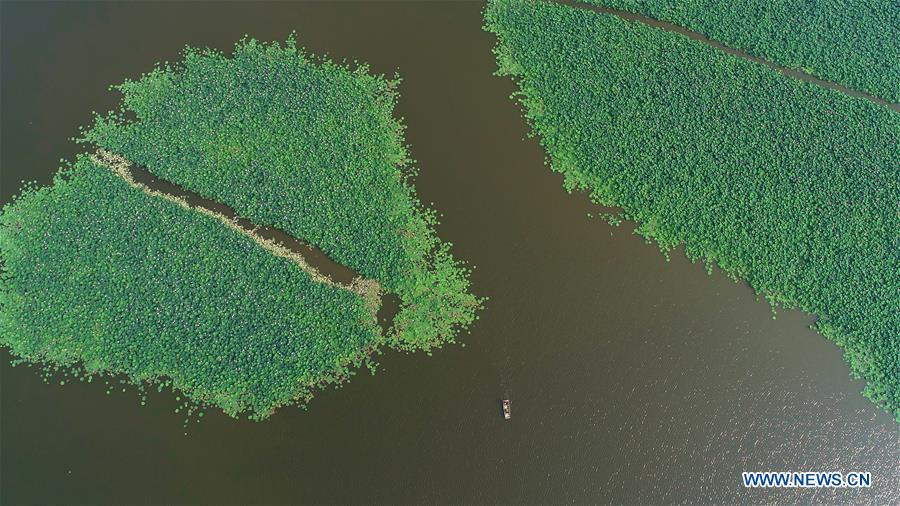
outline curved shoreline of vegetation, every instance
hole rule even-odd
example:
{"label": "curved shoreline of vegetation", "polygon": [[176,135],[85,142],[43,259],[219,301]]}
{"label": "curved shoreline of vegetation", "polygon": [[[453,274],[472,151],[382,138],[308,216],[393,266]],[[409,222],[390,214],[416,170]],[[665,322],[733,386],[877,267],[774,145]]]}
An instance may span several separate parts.
{"label": "curved shoreline of vegetation", "polygon": [[[186,49],[183,67],[158,67],[139,81],[123,83],[123,111],[100,118],[80,142],[92,142],[98,150],[61,169],[49,188],[27,187],[0,212],[0,342],[22,361],[65,370],[80,378],[122,373],[135,385],[146,382],[181,390],[193,403],[218,406],[229,415],[265,419],[279,406],[306,403],[317,388],[342,381],[362,365],[374,366],[369,357],[381,347],[427,351],[451,341],[474,321],[483,300],[469,292],[469,272],[435,233],[436,213],[423,207],[415,195],[400,123],[392,117],[398,81],[371,75],[363,64],[352,69],[303,54],[290,38],[285,46],[241,40],[230,58],[214,51]],[[275,227],[321,248],[327,255],[364,276],[349,286],[336,284],[305,266],[302,258],[223,215],[135,182],[127,168],[133,163],[145,167],[156,176],[228,207],[260,227]],[[379,328],[377,315],[382,289],[386,297],[402,300],[388,332]],[[137,121],[124,121],[125,109],[134,110]]]}
{"label": "curved shoreline of vegetation", "polygon": [[863,0],[851,2],[829,1],[813,2],[798,0],[772,2],[765,0],[739,0],[713,5],[708,1],[694,0],[576,0],[584,4],[602,6],[634,13],[673,23],[703,34],[710,38],[786,67],[800,69],[814,76],[850,87],[896,104],[900,102],[900,10],[897,4],[888,0]]}
{"label": "curved shoreline of vegetation", "polygon": [[636,232],[657,243],[664,253],[682,243],[689,258],[719,265],[731,278],[745,280],[774,305],[802,309],[817,316],[816,329],[843,348],[854,375],[867,380],[864,395],[900,419],[900,216],[896,211],[900,196],[898,141],[900,137],[900,114],[869,102],[783,76],[764,66],[737,58],[685,37],[608,15],[552,3],[491,0],[485,11],[486,29],[497,36],[498,75],[514,77],[521,90],[514,95],[547,154],[552,169],[565,175],[565,188],[588,190],[596,203],[622,208],[624,217],[639,223]]}

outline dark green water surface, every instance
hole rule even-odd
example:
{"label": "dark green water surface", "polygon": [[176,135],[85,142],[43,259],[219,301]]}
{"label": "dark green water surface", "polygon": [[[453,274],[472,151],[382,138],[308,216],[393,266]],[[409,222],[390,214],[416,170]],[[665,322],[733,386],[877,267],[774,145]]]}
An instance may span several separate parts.
{"label": "dark green water surface", "polygon": [[[361,374],[341,389],[321,392],[306,410],[283,409],[265,423],[236,421],[213,411],[185,430],[172,393],[153,394],[143,408],[134,389],[107,394],[103,384],[44,384],[33,367],[10,367],[7,352],[0,354],[0,499],[3,504],[449,503],[572,502],[806,502],[898,504],[900,496],[900,425],[859,395],[863,383],[850,379],[838,348],[807,328],[813,318],[798,312],[782,313],[773,321],[769,307],[746,286],[687,262],[679,252],[667,263],[657,249],[630,233],[630,225],[614,228],[587,214],[599,211],[584,195],[566,195],[560,177],[543,166],[543,154],[508,95],[515,90],[512,81],[494,76],[493,37],[481,30],[481,4],[472,2],[307,3],[3,2],[0,23],[2,146],[0,153],[3,203],[18,191],[21,179],[48,183],[60,159],[82,150],[67,139],[91,121],[91,110],[107,111],[120,99],[106,87],[149,70],[156,61],[176,60],[184,44],[228,49],[245,33],[264,40],[283,40],[293,29],[309,51],[369,62],[376,73],[400,72],[404,79],[398,111],[408,126],[406,137],[422,171],[416,183],[421,199],[445,214],[438,233],[455,244],[455,255],[474,263],[473,290],[492,299],[464,343],[427,356],[385,353],[377,375]],[[745,491],[739,477],[744,470],[872,471],[874,487],[866,490]],[[512,399],[513,420],[504,423],[498,406],[503,396]]]}

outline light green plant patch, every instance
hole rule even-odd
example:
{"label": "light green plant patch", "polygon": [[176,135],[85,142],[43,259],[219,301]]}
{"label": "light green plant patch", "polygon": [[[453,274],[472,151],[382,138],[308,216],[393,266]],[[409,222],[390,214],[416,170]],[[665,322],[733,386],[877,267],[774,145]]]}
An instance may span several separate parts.
{"label": "light green plant patch", "polygon": [[278,406],[308,400],[315,387],[345,378],[383,340],[371,309],[359,293],[312,279],[292,258],[273,254],[250,237],[223,224],[219,217],[201,212],[180,201],[143,191],[109,168],[83,155],[72,165],[61,170],[49,188],[28,187],[0,213],[0,255],[3,271],[0,281],[0,344],[25,361],[79,369],[86,374],[124,374],[134,384],[164,382],[183,392],[196,403],[215,405],[234,417],[246,410],[253,419],[265,418]]}

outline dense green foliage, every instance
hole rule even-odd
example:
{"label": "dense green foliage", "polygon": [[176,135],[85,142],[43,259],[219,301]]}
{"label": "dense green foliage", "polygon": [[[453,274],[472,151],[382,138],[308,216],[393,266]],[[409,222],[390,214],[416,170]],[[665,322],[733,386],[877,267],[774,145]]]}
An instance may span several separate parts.
{"label": "dense green foliage", "polygon": [[860,90],[896,103],[900,101],[900,4],[895,0],[777,0],[716,0],[580,0],[585,2],[629,11],[677,24],[701,33],[713,39],[787,67],[802,69],[816,76]]}
{"label": "dense green foliage", "polygon": [[[232,207],[240,215],[258,224],[275,226],[322,249],[335,260],[378,282],[402,299],[402,309],[395,319],[397,346],[428,349],[452,337],[472,321],[479,300],[468,292],[468,274],[433,232],[434,214],[422,209],[407,178],[411,172],[400,123],[392,117],[398,81],[370,75],[365,65],[352,69],[324,60],[316,60],[296,49],[293,39],[285,46],[241,40],[230,57],[211,50],[186,49],[183,63],[158,67],[137,81],[128,81],[117,88],[125,94],[122,111],[98,118],[82,140],[121,154],[161,177]],[[130,112],[137,118],[131,122],[125,118]]]}
{"label": "dense green foliage", "polygon": [[9,347],[13,354],[28,361],[83,368],[88,373],[125,373],[133,382],[165,380],[198,403],[218,405],[231,415],[249,409],[253,418],[264,418],[277,406],[304,399],[317,384],[341,378],[381,340],[380,331],[361,297],[355,292],[316,282],[292,261],[272,255],[248,237],[230,229],[211,217],[132,187],[109,170],[84,157],[58,173],[51,188],[26,188],[18,199],[4,206],[0,219],[0,257],[4,271],[0,280],[0,345]]}
{"label": "dense green foliage", "polygon": [[744,279],[773,302],[815,313],[819,330],[843,347],[854,372],[867,380],[865,395],[900,418],[900,156],[897,149],[900,132],[900,115],[884,107],[786,77],[762,65],[736,58],[685,37],[607,15],[547,2],[491,1],[486,11],[486,28],[498,36],[499,74],[517,77],[526,114],[547,152],[553,169],[565,174],[567,188],[589,189],[595,202],[622,207],[625,216],[639,223],[638,232],[657,241],[664,251],[683,243],[689,257],[717,263],[734,277]]}

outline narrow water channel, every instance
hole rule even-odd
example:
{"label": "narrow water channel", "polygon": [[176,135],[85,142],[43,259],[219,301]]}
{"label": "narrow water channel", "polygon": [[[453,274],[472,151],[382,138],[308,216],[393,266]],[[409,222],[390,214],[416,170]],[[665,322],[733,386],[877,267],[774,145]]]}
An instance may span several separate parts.
{"label": "narrow water channel", "polygon": [[332,260],[320,249],[306,242],[293,237],[282,230],[272,227],[260,227],[245,218],[241,217],[228,205],[205,198],[196,193],[171,182],[159,179],[146,168],[135,165],[130,165],[129,170],[131,175],[134,180],[152,190],[182,199],[192,206],[206,209],[234,221],[245,231],[256,233],[266,239],[275,241],[303,257],[311,267],[340,285],[349,286],[353,280],[360,276],[356,271]]}
{"label": "narrow water channel", "polygon": [[867,100],[895,111],[900,112],[900,104],[894,103],[858,90],[852,89],[840,84],[824,80],[802,70],[783,66],[750,54],[742,50],[731,47],[710,38],[703,34],[673,23],[626,11],[607,7],[587,4],[574,0],[551,0],[559,4],[600,13],[613,15],[622,19],[639,23],[671,32],[677,33],[698,41],[732,55],[767,66],[786,76],[827,88],[855,97]]}
{"label": "narrow water channel", "polygon": [[[323,275],[333,282],[350,290],[354,280],[363,277],[351,268],[334,261],[323,251],[314,245],[296,238],[282,230],[271,226],[261,227],[240,216],[228,205],[204,197],[175,183],[157,178],[146,168],[133,164],[127,168],[132,180],[152,191],[181,199],[192,207],[202,208],[231,220],[249,234],[261,237],[266,240],[275,242],[302,258],[304,263],[316,273]],[[384,334],[388,333],[401,303],[399,297],[390,293],[382,293],[379,307],[376,318]]]}

